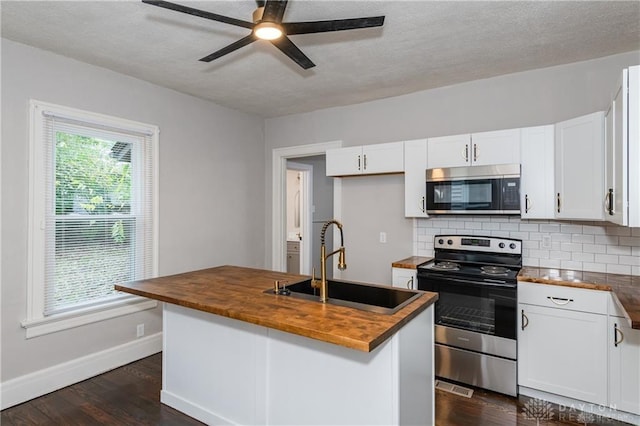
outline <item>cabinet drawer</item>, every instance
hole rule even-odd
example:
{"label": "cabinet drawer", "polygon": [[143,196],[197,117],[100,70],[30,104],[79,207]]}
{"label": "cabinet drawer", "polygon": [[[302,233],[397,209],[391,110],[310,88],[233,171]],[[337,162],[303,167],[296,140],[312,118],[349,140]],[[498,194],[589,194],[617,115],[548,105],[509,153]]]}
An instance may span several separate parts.
{"label": "cabinet drawer", "polygon": [[603,314],[607,314],[608,310],[608,304],[610,296],[609,292],[603,291],[584,289],[555,285],[539,284],[524,282],[518,282],[518,302],[527,304],[578,311]]}

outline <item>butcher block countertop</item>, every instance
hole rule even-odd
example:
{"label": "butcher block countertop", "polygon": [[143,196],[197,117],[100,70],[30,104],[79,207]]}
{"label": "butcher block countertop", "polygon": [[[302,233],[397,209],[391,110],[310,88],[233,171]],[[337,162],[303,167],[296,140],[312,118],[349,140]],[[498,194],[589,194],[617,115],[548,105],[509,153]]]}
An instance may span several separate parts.
{"label": "butcher block countertop", "polygon": [[640,276],[623,275],[603,273],[532,267],[525,266],[521,270],[518,277],[518,281],[523,281],[544,284],[567,286],[586,289],[611,291],[618,304],[626,313],[632,328],[640,330]]}
{"label": "butcher block countertop", "polygon": [[438,297],[437,293],[427,292],[392,315],[387,315],[308,300],[264,293],[265,290],[273,288],[275,280],[285,281],[289,284],[305,280],[309,277],[278,272],[227,265],[169,276],[137,281],[116,285],[117,290],[270,328],[366,352],[370,352],[393,335],[404,325],[435,302]]}
{"label": "butcher block countertop", "polygon": [[417,269],[417,266],[433,259],[432,257],[412,256],[405,259],[400,260],[392,263],[392,267],[396,268],[411,269]]}

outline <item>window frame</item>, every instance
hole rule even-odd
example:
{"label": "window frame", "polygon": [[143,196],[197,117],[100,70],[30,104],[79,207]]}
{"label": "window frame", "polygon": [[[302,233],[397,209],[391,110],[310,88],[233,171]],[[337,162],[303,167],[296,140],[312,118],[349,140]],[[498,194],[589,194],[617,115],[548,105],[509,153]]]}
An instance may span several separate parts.
{"label": "window frame", "polygon": [[158,275],[158,205],[158,151],[159,130],[157,126],[53,104],[31,99],[29,105],[30,118],[29,137],[29,217],[28,240],[27,317],[21,324],[26,330],[26,337],[30,338],[153,308],[157,307],[157,301],[137,296],[130,295],[101,303],[45,316],[45,229],[44,231],[46,200],[45,174],[52,171],[45,165],[46,151],[44,141],[46,136],[44,112],[83,123],[117,129],[127,132],[149,134],[150,138],[152,163],[151,169],[152,189],[152,274],[151,278]]}

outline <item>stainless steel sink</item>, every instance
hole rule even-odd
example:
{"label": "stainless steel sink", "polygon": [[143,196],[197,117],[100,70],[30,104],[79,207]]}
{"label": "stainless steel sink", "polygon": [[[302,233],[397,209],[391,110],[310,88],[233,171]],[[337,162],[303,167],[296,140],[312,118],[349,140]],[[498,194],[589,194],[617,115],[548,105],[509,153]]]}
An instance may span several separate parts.
{"label": "stainless steel sink", "polygon": [[[376,285],[334,280],[328,280],[328,303],[331,304],[350,307],[367,311],[385,314],[393,314],[420,296],[422,292]],[[308,300],[319,301],[319,289],[313,288],[310,279],[286,286],[289,291],[288,297],[299,298]],[[264,292],[273,294],[273,290],[269,289]]]}

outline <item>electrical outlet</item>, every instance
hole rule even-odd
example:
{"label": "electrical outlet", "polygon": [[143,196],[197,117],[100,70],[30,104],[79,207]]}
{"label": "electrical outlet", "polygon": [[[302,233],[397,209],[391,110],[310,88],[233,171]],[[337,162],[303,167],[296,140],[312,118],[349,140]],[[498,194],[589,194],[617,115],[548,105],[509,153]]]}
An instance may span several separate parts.
{"label": "electrical outlet", "polygon": [[545,249],[551,249],[551,236],[549,235],[544,235],[542,238],[542,242],[541,247]]}
{"label": "electrical outlet", "polygon": [[387,241],[387,236],[386,232],[380,232],[379,237],[379,242],[382,243],[386,243]]}
{"label": "electrical outlet", "polygon": [[136,336],[139,338],[144,336],[144,324],[138,324],[136,328]]}

